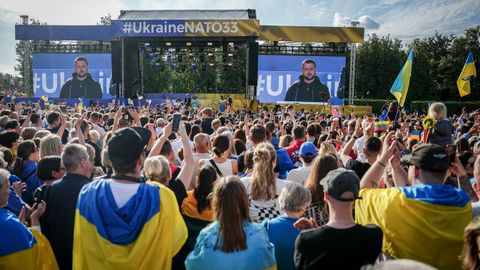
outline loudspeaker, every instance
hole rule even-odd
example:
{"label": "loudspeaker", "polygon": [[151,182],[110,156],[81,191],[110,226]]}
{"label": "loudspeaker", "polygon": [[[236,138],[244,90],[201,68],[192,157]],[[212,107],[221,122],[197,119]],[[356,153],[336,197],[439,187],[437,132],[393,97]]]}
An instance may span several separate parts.
{"label": "loudspeaker", "polygon": [[247,85],[252,85],[256,86],[257,85],[258,73],[258,42],[250,42],[248,45],[247,71]]}
{"label": "loudspeaker", "polygon": [[139,60],[139,51],[137,42],[130,40],[129,41],[127,37],[125,41],[124,56],[124,64],[123,68],[124,72],[123,76],[124,98],[135,98],[138,94],[138,83],[141,79],[140,71],[139,66],[140,65]]}
{"label": "loudspeaker", "polygon": [[112,71],[112,75],[111,84],[115,83],[116,84],[121,83],[122,81],[122,50],[121,41],[112,41],[111,44],[111,57]]}

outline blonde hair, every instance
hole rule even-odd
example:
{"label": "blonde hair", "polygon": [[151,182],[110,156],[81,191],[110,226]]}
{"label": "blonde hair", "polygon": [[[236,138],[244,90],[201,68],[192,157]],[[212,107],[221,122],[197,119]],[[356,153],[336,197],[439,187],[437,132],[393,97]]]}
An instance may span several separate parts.
{"label": "blonde hair", "polygon": [[432,103],[429,108],[428,113],[429,116],[433,117],[438,120],[442,120],[447,119],[447,110],[446,106],[443,103],[437,102],[436,103]]}
{"label": "blonde hair", "polygon": [[89,136],[91,140],[95,143],[97,143],[100,138],[100,133],[99,135],[98,131],[92,129],[92,130],[89,131]]}
{"label": "blonde hair", "polygon": [[337,154],[335,146],[332,143],[328,142],[321,142],[319,148],[319,155],[325,155],[330,154],[334,156],[338,155]]}
{"label": "blonde hair", "polygon": [[144,173],[147,178],[152,181],[160,181],[160,178],[162,174],[163,169],[162,163],[161,156],[155,156],[151,157],[148,157],[144,162]]}
{"label": "blonde hair", "polygon": [[291,135],[284,135],[280,137],[279,146],[279,147],[283,148],[289,146],[293,140],[293,139]]}
{"label": "blonde hair", "polygon": [[276,178],[273,169],[272,163],[276,160],[276,152],[274,148],[271,144],[267,143],[262,143],[257,146],[253,152],[253,156],[254,166],[252,174],[252,185],[251,196],[253,200],[270,200],[275,198],[276,194],[276,186],[275,188]]}
{"label": "blonde hair", "polygon": [[40,144],[40,158],[53,155],[54,156],[60,156],[62,152],[62,143],[61,139],[58,135],[52,134],[49,135],[41,139]]}

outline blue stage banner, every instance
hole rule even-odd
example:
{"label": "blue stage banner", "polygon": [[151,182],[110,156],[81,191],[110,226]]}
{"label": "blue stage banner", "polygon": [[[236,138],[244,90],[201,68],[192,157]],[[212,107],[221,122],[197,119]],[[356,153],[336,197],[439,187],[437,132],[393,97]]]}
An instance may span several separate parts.
{"label": "blue stage banner", "polygon": [[[32,55],[33,83],[34,97],[41,97],[45,95],[49,98],[55,98],[59,97],[63,86],[69,86],[69,92],[67,96],[62,97],[79,97],[75,91],[79,91],[87,93],[85,87],[89,88],[86,98],[99,98],[108,99],[113,97],[108,92],[112,75],[111,58],[111,54],[93,54],[51,53],[35,53]],[[75,58],[81,56],[88,60],[88,73],[92,76],[88,76],[86,80],[87,86],[83,86],[80,84],[74,84],[85,88],[80,88],[70,87],[70,84],[64,85],[72,78],[72,74],[75,72],[74,67],[74,62]],[[88,96],[94,87],[98,95],[92,96]],[[100,88],[101,90],[101,98],[100,95]]]}
{"label": "blue stage banner", "polygon": [[[334,105],[343,105],[346,92],[347,85],[345,85],[346,72],[345,65],[346,61],[344,56],[312,56],[304,55],[300,56],[280,55],[259,55],[258,68],[257,99],[263,103],[312,103],[329,102]],[[302,74],[302,62],[306,59],[310,59],[315,62],[317,79],[312,83],[304,83],[300,77]]]}

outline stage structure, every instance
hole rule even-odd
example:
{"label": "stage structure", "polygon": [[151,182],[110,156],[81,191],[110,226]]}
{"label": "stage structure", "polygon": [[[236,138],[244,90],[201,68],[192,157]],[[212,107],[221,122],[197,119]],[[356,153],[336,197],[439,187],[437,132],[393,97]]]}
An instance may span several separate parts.
{"label": "stage structure", "polygon": [[[116,20],[112,20],[111,25],[68,26],[64,25],[36,25],[20,24],[15,26],[16,40],[33,41],[29,51],[34,54],[50,54],[54,56],[58,54],[92,54],[94,58],[110,54],[111,65],[98,68],[96,73],[91,75],[96,79],[104,79],[107,84],[102,85],[103,99],[112,96],[134,98],[144,94],[144,90],[155,91],[148,86],[150,72],[156,72],[166,65],[171,69],[187,70],[198,78],[183,87],[186,93],[195,92],[204,77],[202,72],[207,72],[212,68],[222,67],[227,75],[230,70],[237,69],[242,76],[228,88],[237,93],[244,93],[247,100],[258,98],[259,61],[270,56],[301,56],[324,57],[317,60],[340,65],[338,60],[331,57],[347,57],[349,44],[364,42],[364,29],[355,27],[276,26],[272,25],[266,26],[261,25],[254,10],[130,10],[122,11]],[[58,94],[47,81],[43,90],[39,85],[45,73],[36,74],[34,70],[34,94],[51,92],[53,97]],[[337,89],[339,82],[348,85],[345,72],[347,63],[344,58],[345,66],[337,75],[328,77],[333,88]],[[58,75],[58,86],[62,85],[69,71],[63,66],[62,74]],[[158,92],[173,91],[171,85],[159,86]],[[34,67],[41,72],[52,67],[48,65],[37,66],[34,60]],[[202,91],[209,93],[221,92],[221,89],[210,89],[206,87]]]}

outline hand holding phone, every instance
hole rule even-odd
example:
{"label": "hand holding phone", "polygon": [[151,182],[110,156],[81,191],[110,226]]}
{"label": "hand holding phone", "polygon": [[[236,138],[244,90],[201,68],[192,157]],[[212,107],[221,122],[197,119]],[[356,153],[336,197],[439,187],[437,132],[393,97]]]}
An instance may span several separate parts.
{"label": "hand holding phone", "polygon": [[172,124],[172,131],[174,132],[178,132],[180,125],[181,115],[177,113],[173,115]]}

